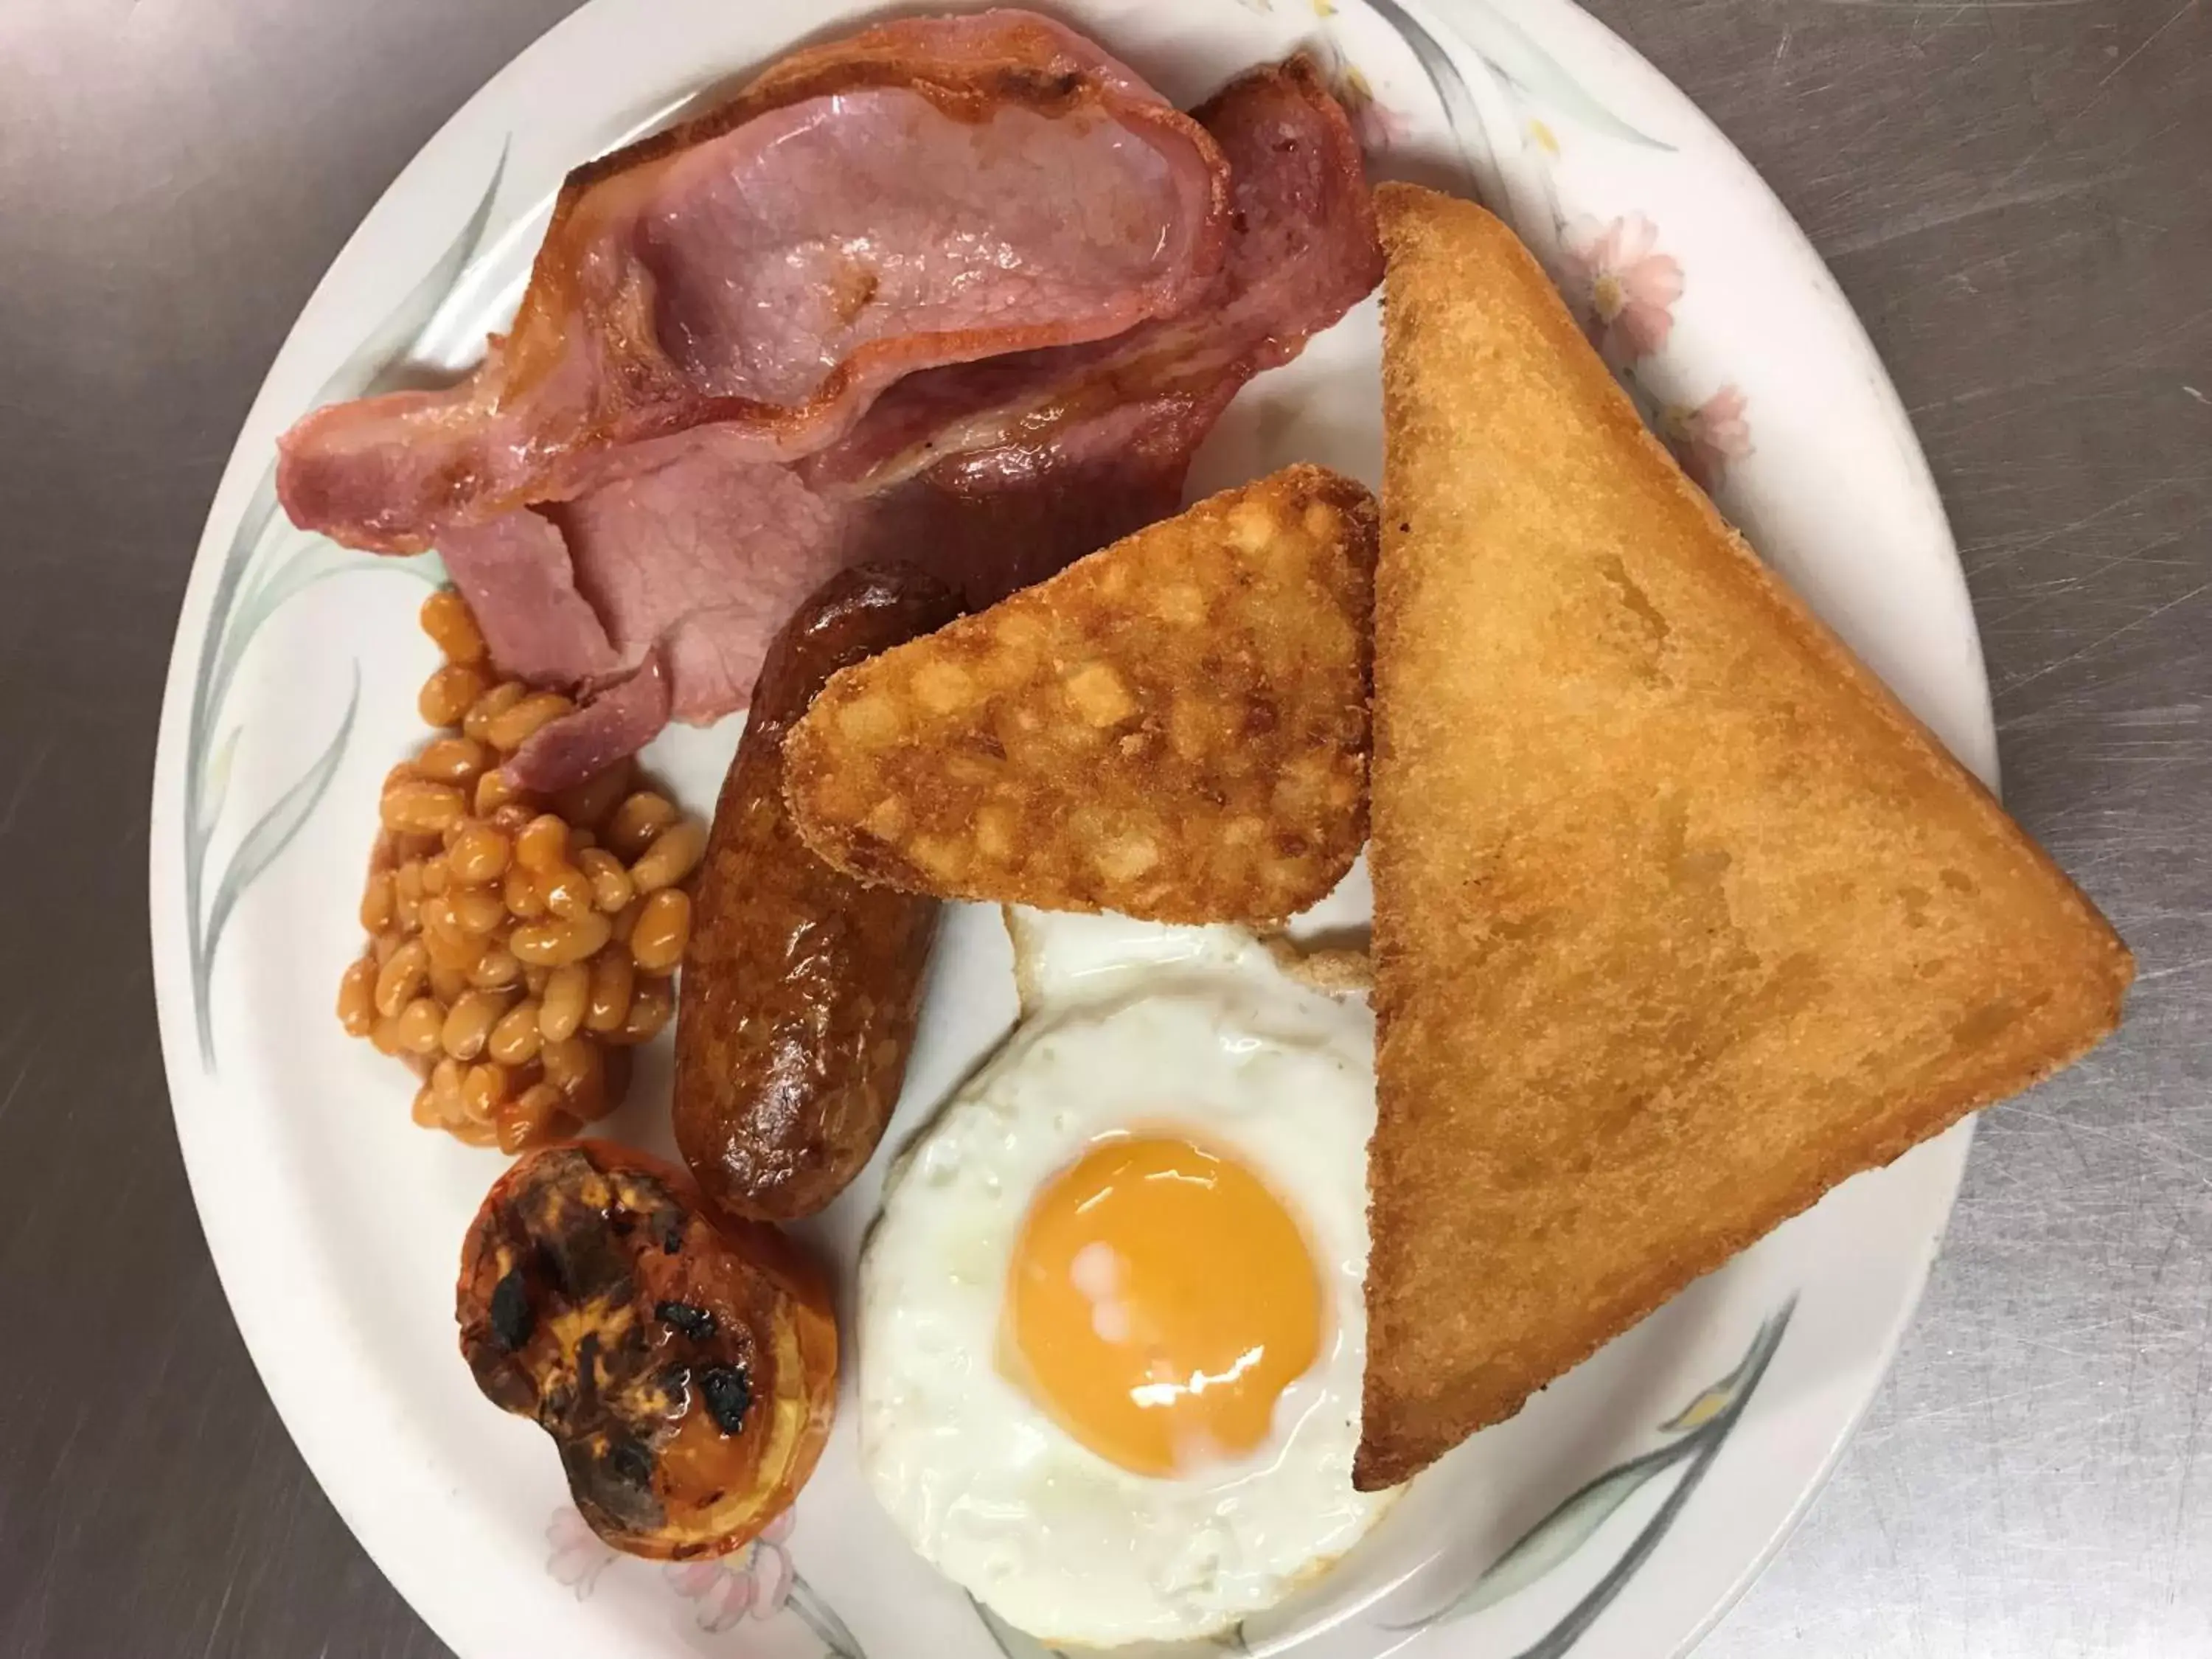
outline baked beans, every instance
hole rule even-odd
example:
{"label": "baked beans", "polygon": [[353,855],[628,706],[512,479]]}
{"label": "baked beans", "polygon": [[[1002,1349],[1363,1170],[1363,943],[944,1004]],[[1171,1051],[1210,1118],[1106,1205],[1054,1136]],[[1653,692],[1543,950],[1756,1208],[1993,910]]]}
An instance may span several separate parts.
{"label": "baked beans", "polygon": [[540,894],[547,910],[555,917],[572,921],[591,912],[594,907],[594,896],[590,882],[576,866],[564,863],[542,873],[538,882]]}
{"label": "baked beans", "polygon": [[[456,726],[485,696],[489,687],[483,673],[474,665],[450,662],[439,668],[427,680],[418,697],[418,712],[426,724],[441,728]],[[481,739],[481,734],[471,730],[467,735]]]}
{"label": "baked beans", "polygon": [[488,1050],[494,1060],[508,1066],[523,1066],[536,1059],[543,1042],[538,1004],[534,999],[523,1001],[502,1016],[489,1031]]}
{"label": "baked beans", "polygon": [[574,825],[603,825],[614,810],[631,792],[635,778],[635,765],[627,757],[614,763],[585,781],[554,796],[556,814]]}
{"label": "baked beans", "polygon": [[513,850],[507,838],[491,824],[471,820],[461,826],[447,854],[449,869],[465,882],[471,885],[491,883],[501,878],[507,871]]}
{"label": "baked beans", "polygon": [[468,975],[470,983],[476,988],[485,989],[503,989],[518,984],[523,977],[522,965],[502,945],[488,945]]}
{"label": "baked beans", "polygon": [[[364,955],[349,966],[341,980],[337,1005],[339,1021],[348,1034],[360,1038],[369,1036],[377,1018],[373,994],[378,970],[373,956]],[[627,958],[617,951],[610,954],[610,960],[621,960],[627,968]],[[623,1003],[627,1003],[627,989],[625,985]]]}
{"label": "baked beans", "polygon": [[698,819],[681,818],[664,828],[637,858],[629,870],[632,884],[639,894],[649,894],[673,886],[689,878],[704,854],[708,827]]}
{"label": "baked beans", "polygon": [[459,929],[468,936],[489,935],[505,921],[508,915],[500,894],[487,886],[465,885],[452,889],[446,896],[447,907]]}
{"label": "baked beans", "polygon": [[419,615],[420,624],[448,663],[474,665],[483,661],[487,653],[483,638],[467,602],[453,588],[439,589],[425,600]]}
{"label": "baked beans", "polygon": [[521,830],[516,839],[515,859],[523,868],[543,873],[567,863],[568,850],[568,824],[556,815],[546,812],[532,819]]}
{"label": "baked beans", "polygon": [[678,815],[672,801],[656,793],[647,791],[632,794],[620,803],[605,828],[604,842],[619,857],[634,860],[646,851],[655,836],[676,820]]}
{"label": "baked beans", "polygon": [[378,1013],[386,1017],[396,1016],[426,981],[429,966],[428,948],[421,939],[411,939],[400,945],[385,962],[375,981],[374,1001]]}
{"label": "baked beans", "polygon": [[676,1008],[672,981],[664,976],[641,979],[635,983],[629,1009],[623,1024],[612,1036],[612,1040],[624,1045],[637,1045],[649,1041],[667,1024]]}
{"label": "baked beans", "polygon": [[524,740],[574,706],[567,697],[497,678],[479,627],[459,593],[441,589],[423,604],[420,623],[444,659],[422,687],[417,708],[436,730],[414,757],[391,770],[379,795],[380,832],[358,908],[368,944],[340,977],[336,1011],[343,1030],[409,1064],[418,1079],[410,1114],[418,1124],[512,1153],[571,1135],[619,1105],[630,1076],[629,1048],[659,1034],[674,1012],[673,975],[690,933],[690,899],[681,889],[702,857],[707,828],[645,783],[628,757],[548,800],[516,788],[504,765]]}
{"label": "baked beans", "polygon": [[388,871],[373,871],[366,883],[359,909],[359,919],[364,932],[373,935],[390,927],[395,919],[398,896],[393,878]]}
{"label": "baked beans", "polygon": [[482,691],[472,702],[465,705],[459,721],[465,735],[479,742],[487,741],[490,722],[517,704],[528,691],[520,681],[506,681]]}
{"label": "baked beans", "polygon": [[446,784],[472,787],[488,763],[487,746],[465,736],[439,738],[426,745],[413,763],[418,774]]}
{"label": "baked beans", "polygon": [[486,721],[484,736],[495,749],[510,754],[538,730],[560,716],[573,712],[574,705],[568,697],[551,692],[531,692]]}
{"label": "baked beans", "polygon": [[541,890],[532,872],[519,863],[510,866],[502,879],[501,889],[504,904],[512,915],[520,920],[533,921],[544,915],[544,903]]}
{"label": "baked beans", "polygon": [[495,1024],[505,1012],[512,999],[496,991],[472,988],[461,993],[449,1009],[441,1029],[441,1044],[446,1053],[464,1062],[474,1060],[482,1054]]}
{"label": "baked beans", "polygon": [[578,852],[575,866],[591,884],[592,902],[597,908],[611,915],[620,913],[635,897],[635,889],[626,869],[611,851],[595,846]]}
{"label": "baked beans", "polygon": [[[635,978],[635,966],[629,952],[622,947],[604,951],[592,959],[586,1010],[583,1021],[586,1030],[604,1034],[622,1030],[628,1015]],[[342,1019],[345,1018],[345,993],[341,991]],[[374,1008],[368,1006],[365,1018],[373,1022]],[[367,992],[362,992],[361,1001],[367,1006]]]}
{"label": "baked beans", "polygon": [[380,813],[384,828],[393,832],[435,833],[462,817],[466,811],[466,801],[458,788],[423,779],[396,784],[385,791],[381,798]]}
{"label": "baked beans", "polygon": [[691,929],[691,908],[689,896],[673,888],[653,892],[643,902],[629,936],[629,951],[638,969],[649,974],[672,974],[683,959]]}
{"label": "baked beans", "polygon": [[595,912],[568,919],[556,918],[516,927],[507,940],[508,949],[526,965],[556,969],[587,960],[610,940],[612,927],[607,918]]}
{"label": "baked beans", "polygon": [[552,1050],[573,1041],[587,1010],[591,975],[587,962],[580,959],[561,966],[550,976],[539,1006],[538,1027],[546,1045],[540,1057],[550,1077],[553,1073]]}
{"label": "baked beans", "polygon": [[516,799],[520,792],[503,769],[496,768],[484,772],[477,781],[473,804],[477,817],[489,819],[501,807]]}

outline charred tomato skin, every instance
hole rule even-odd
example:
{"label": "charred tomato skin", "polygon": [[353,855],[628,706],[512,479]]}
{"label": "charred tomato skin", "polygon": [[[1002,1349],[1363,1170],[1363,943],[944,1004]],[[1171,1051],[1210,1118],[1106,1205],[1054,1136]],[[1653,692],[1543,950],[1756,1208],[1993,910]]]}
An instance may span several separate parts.
{"label": "charred tomato skin", "polygon": [[746,1543],[792,1501],[817,1462],[834,1413],[837,1355],[836,1323],[823,1275],[794,1243],[770,1227],[715,1214],[687,1174],[665,1161],[608,1142],[580,1139],[544,1148],[519,1159],[489,1192],[464,1242],[455,1305],[461,1352],[483,1395],[501,1408],[535,1420],[555,1441],[577,1507],[597,1534],[616,1549],[653,1559],[678,1559],[725,1553]]}

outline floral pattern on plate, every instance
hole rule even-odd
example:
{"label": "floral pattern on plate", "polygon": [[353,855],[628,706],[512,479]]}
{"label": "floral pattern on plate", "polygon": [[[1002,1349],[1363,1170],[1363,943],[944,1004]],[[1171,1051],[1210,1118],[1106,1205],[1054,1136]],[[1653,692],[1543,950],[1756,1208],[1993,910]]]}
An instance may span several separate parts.
{"label": "floral pattern on plate", "polygon": [[1600,226],[1586,220],[1571,233],[1564,260],[1570,301],[1583,306],[1593,344],[1608,361],[1627,365],[1662,350],[1673,327],[1673,307],[1685,291],[1682,265],[1674,256],[1657,251],[1658,228],[1641,213],[1632,213]]}
{"label": "floral pattern on plate", "polygon": [[[1370,0],[1372,12],[1390,25],[1413,53],[1443,110],[1477,195],[1508,222],[1545,263],[1595,347],[1620,379],[1644,421],[1709,495],[1722,491],[1729,465],[1753,453],[1746,394],[1732,382],[1687,404],[1667,394],[1655,368],[1669,343],[1689,276],[1649,215],[1633,210],[1601,222],[1587,216],[1567,220],[1556,172],[1570,142],[1614,143],[1665,154],[1672,148],[1616,116],[1487,0],[1471,0],[1460,33],[1490,84],[1490,98],[1479,95],[1450,50],[1395,0]],[[1370,134],[1402,132],[1412,125],[1408,116],[1380,105],[1368,76],[1347,61],[1333,30],[1318,43],[1334,85],[1353,111],[1370,154],[1389,146]],[[1536,203],[1517,203],[1506,187],[1482,108],[1501,99],[1510,108],[1512,127],[1537,182]],[[1314,0],[1324,20],[1340,15],[1334,0]]]}
{"label": "floral pattern on plate", "polygon": [[1745,414],[1747,402],[1744,393],[1732,383],[1724,385],[1702,403],[1694,406],[1669,404],[1662,406],[1658,429],[1688,474],[1710,493],[1718,489],[1729,463],[1748,458],[1753,452],[1750,427]]}
{"label": "floral pattern on plate", "polygon": [[[727,1556],[655,1564],[623,1555],[598,1537],[574,1507],[564,1504],[553,1512],[544,1533],[550,1549],[545,1569],[556,1581],[571,1588],[580,1602],[592,1596],[603,1575],[616,1565],[656,1571],[667,1592],[690,1606],[691,1621],[701,1633],[719,1637],[748,1624],[777,1620],[787,1615],[806,1627],[821,1644],[826,1659],[866,1659],[865,1652],[839,1615],[798,1573],[787,1545],[795,1526],[795,1512],[786,1509],[754,1540]],[[727,1650],[743,1655],[749,1645],[739,1640]]]}

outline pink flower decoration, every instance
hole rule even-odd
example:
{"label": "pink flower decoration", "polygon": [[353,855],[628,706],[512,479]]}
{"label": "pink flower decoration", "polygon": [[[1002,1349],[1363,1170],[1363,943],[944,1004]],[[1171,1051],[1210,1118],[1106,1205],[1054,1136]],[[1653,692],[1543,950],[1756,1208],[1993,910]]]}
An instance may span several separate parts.
{"label": "pink flower decoration", "polygon": [[1654,354],[1664,346],[1673,325],[1672,307],[1682,295],[1685,277],[1677,259],[1656,252],[1657,228],[1642,214],[1631,214],[1600,228],[1585,224],[1571,239],[1564,258],[1572,295],[1589,306],[1592,342],[1611,361],[1625,364]]}
{"label": "pink flower decoration", "polygon": [[616,1558],[616,1553],[593,1533],[579,1512],[572,1507],[563,1506],[555,1510],[544,1533],[552,1552],[548,1559],[547,1571],[558,1582],[573,1589],[579,1601],[590,1596],[599,1576]]}
{"label": "pink flower decoration", "polygon": [[1698,406],[1668,404],[1661,412],[1662,434],[1686,472],[1710,493],[1717,488],[1729,463],[1747,458],[1754,452],[1746,413],[1747,400],[1740,388],[1732,384],[1724,385]]}
{"label": "pink flower decoration", "polygon": [[725,1558],[668,1564],[663,1572],[674,1593],[696,1603],[696,1620],[701,1629],[711,1634],[724,1632],[748,1615],[757,1621],[772,1618],[782,1609],[795,1577],[790,1557],[783,1545],[794,1523],[791,1510],[786,1510],[744,1550]]}

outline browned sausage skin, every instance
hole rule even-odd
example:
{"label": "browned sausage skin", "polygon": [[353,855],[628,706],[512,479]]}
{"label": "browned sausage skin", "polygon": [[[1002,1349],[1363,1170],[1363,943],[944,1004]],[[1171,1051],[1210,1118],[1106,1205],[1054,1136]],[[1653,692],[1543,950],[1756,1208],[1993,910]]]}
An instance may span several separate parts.
{"label": "browned sausage skin", "polygon": [[783,804],[784,736],[836,670],[949,623],[960,609],[948,588],[912,567],[870,565],[836,575],[800,608],[771,646],[752,696],[747,727],[721,793],[694,897],[694,927],[684,961],[676,1042],[674,1127],[678,1144],[709,1199],[732,1214],[763,1220],[794,1220],[824,1208],[866,1164],[884,1131],[902,1082],[939,906],[935,901],[865,885],[824,866],[801,842]]}

